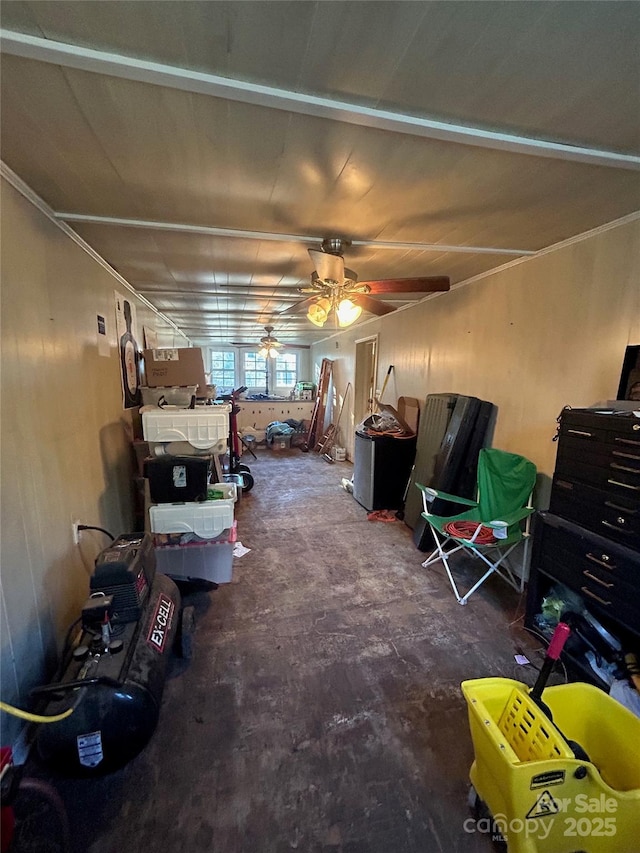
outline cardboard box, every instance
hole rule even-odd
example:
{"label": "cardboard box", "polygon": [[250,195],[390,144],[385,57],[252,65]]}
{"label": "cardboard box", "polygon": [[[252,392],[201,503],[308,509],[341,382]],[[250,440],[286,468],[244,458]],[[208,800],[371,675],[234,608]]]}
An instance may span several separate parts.
{"label": "cardboard box", "polygon": [[150,387],[165,386],[184,386],[195,385],[199,386],[198,392],[199,396],[204,396],[206,389],[206,379],[201,348],[180,348],[174,349],[164,348],[162,349],[144,349],[144,362],[146,385]]}

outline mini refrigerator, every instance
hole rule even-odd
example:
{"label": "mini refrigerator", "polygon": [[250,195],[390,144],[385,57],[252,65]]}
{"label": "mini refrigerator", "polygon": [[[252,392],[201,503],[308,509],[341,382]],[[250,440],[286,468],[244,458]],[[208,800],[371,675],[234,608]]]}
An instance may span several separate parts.
{"label": "mini refrigerator", "polygon": [[353,483],[353,497],[368,511],[383,509],[398,510],[403,507],[405,493],[411,472],[416,450],[417,436],[399,437],[384,435],[373,435],[356,431],[355,440]]}

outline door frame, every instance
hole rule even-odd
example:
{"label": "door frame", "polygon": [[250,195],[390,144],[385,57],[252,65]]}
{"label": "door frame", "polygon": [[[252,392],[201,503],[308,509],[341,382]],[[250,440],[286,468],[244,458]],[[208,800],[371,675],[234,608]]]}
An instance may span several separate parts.
{"label": "door frame", "polygon": [[373,412],[375,403],[378,357],[378,350],[379,336],[376,334],[355,340],[354,400],[354,421],[356,425],[360,424],[365,417]]}

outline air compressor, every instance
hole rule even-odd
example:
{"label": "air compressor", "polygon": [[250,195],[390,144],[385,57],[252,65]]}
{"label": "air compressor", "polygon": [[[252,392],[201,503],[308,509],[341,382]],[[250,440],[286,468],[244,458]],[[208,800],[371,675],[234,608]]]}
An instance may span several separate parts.
{"label": "air compressor", "polygon": [[32,695],[45,703],[43,713],[49,715],[69,714],[64,719],[39,727],[36,736],[36,747],[42,760],[68,775],[98,775],[118,769],[139,753],[152,736],[158,720],[168,661],[181,626],[181,596],[176,584],[167,576],[156,572],[153,543],[149,533],[122,534],[98,555],[90,582],[90,596],[82,607],[80,636],[77,642],[63,652],[59,681],[33,690]]}

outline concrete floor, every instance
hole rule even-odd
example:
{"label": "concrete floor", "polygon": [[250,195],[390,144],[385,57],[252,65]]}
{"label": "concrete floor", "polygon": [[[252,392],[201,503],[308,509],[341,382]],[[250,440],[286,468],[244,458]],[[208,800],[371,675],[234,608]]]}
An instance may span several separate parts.
{"label": "concrete floor", "polygon": [[[102,779],[56,781],[69,810],[75,853],[111,853],[127,850],[233,853],[419,853],[492,850],[488,837],[466,831],[468,773],[473,757],[461,680],[500,674],[534,683],[535,670],[514,665],[517,649],[534,650],[538,643],[520,628],[524,601],[501,580],[490,580],[463,608],[456,603],[441,565],[425,571],[405,524],[373,522],[339,482],[353,472],[349,463],[329,464],[315,453],[262,451],[248,461],[257,484],[237,507],[239,538],[252,551],[234,562],[233,582],[214,591],[191,593],[198,620],[191,662],[175,661],[166,685],[159,726],[145,750],[122,770]],[[462,561],[460,575],[472,577],[476,569]]]}

